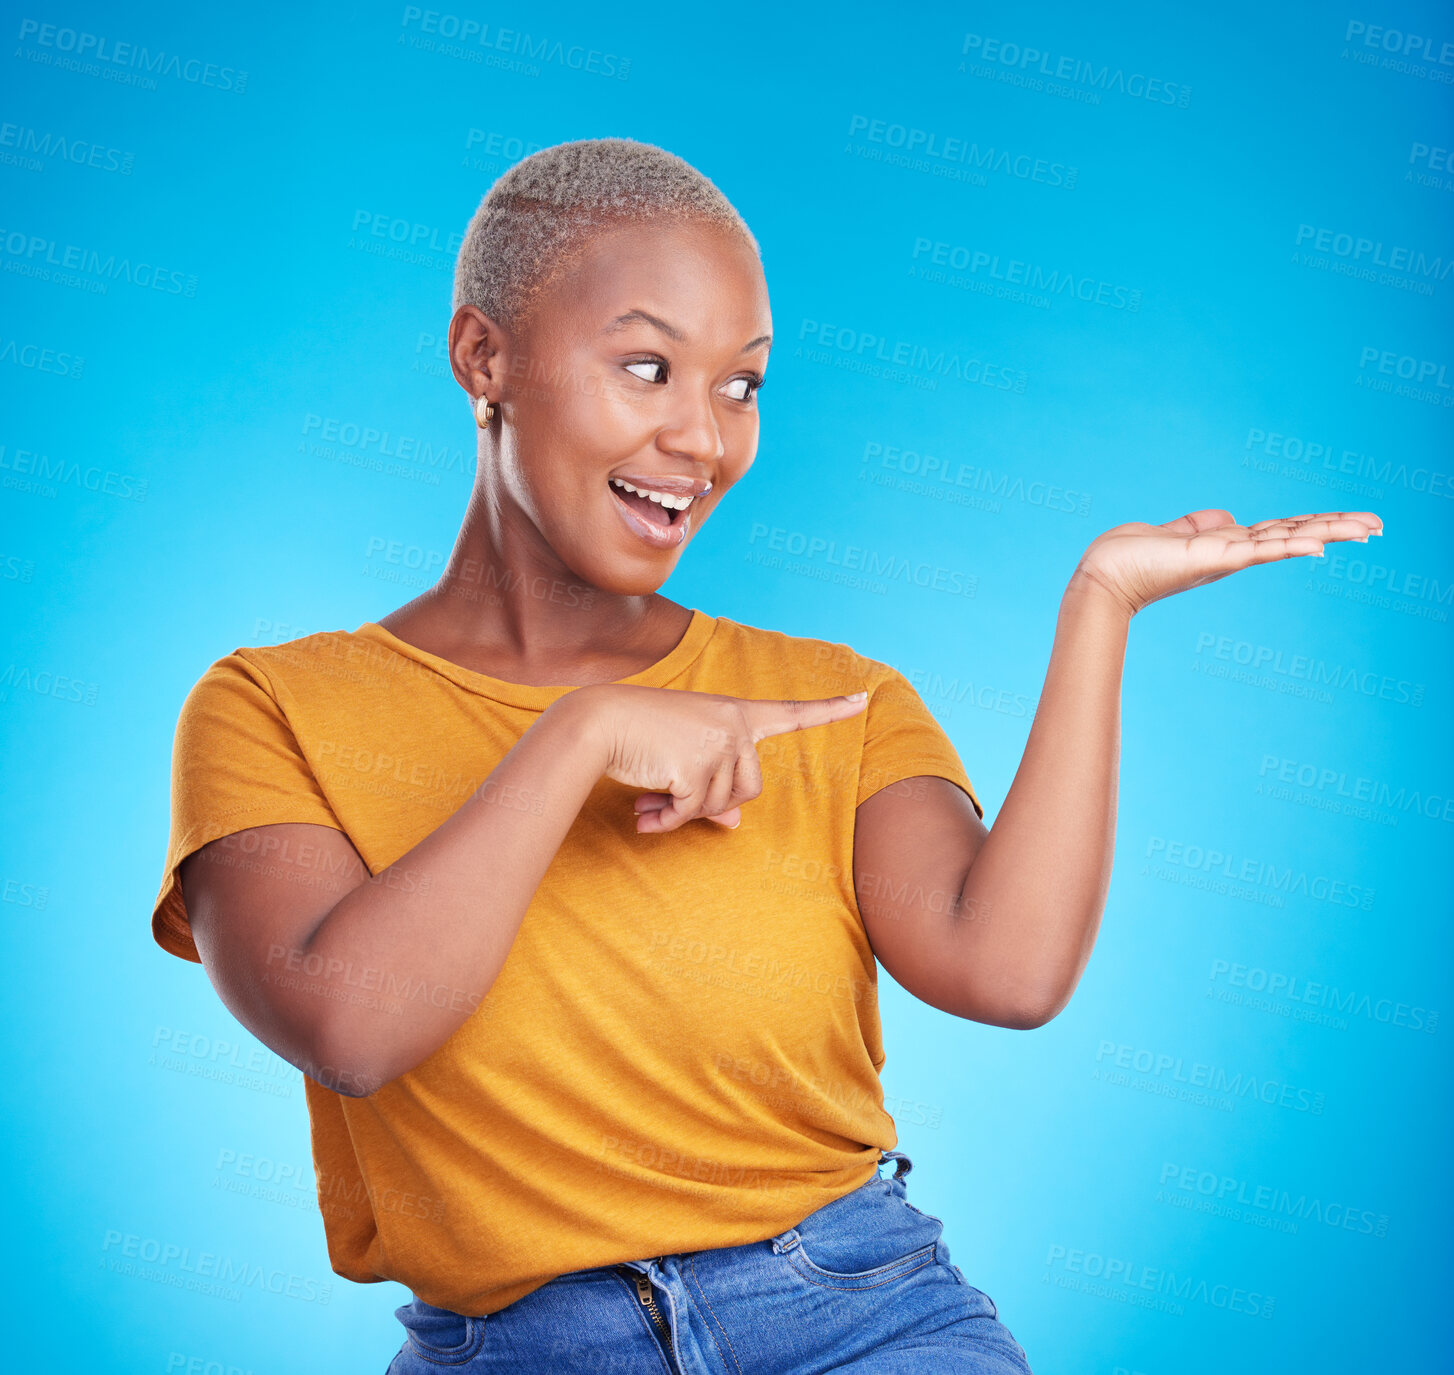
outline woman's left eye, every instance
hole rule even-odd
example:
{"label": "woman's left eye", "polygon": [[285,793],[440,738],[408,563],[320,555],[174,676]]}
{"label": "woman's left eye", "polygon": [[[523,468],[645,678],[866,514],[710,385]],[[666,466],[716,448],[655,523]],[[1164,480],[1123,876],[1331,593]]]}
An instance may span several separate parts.
{"label": "woman's left eye", "polygon": [[[727,386],[739,389],[731,393],[730,399],[744,402],[750,400],[763,385],[765,379],[758,375],[748,375],[732,378]],[[665,380],[666,365],[662,361],[651,359],[640,359],[624,365],[628,370],[641,369],[655,369],[658,375],[653,376],[633,371],[633,374],[648,382],[661,382]]]}

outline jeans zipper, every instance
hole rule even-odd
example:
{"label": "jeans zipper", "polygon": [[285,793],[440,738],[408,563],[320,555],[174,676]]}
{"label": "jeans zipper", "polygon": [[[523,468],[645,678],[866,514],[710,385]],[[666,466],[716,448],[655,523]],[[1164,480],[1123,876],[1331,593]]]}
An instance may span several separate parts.
{"label": "jeans zipper", "polygon": [[646,1309],[662,1339],[668,1338],[667,1325],[655,1301],[650,1282],[644,1275],[636,1274],[634,1278],[639,1301]]}

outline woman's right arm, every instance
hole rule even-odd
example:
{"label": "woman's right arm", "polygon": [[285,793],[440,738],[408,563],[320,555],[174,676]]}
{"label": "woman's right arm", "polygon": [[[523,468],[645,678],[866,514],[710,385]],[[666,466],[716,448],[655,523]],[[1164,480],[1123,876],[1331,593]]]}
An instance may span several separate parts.
{"label": "woman's right arm", "polygon": [[258,1039],[323,1085],[348,1096],[364,1096],[423,1061],[449,1038],[486,996],[502,966],[537,887],[604,768],[584,701],[571,692],[543,712],[473,794],[442,825],[373,877],[345,833],[322,825],[281,822],[213,840],[184,859],[178,868],[194,940],[209,977],[226,1006]]}
{"label": "woman's right arm", "polygon": [[328,1089],[363,1097],[424,1061],[460,1027],[491,989],[544,874],[590,793],[603,774],[646,792],[637,798],[637,833],[669,832],[700,816],[735,827],[741,804],[761,794],[762,778],[755,747],[762,738],[849,718],[866,705],[852,697],[789,701],[757,700],[635,685],[605,684],[576,688],[548,707],[456,813],[374,877],[342,831],[313,823],[278,823],[224,836],[198,849],[178,866],[194,941],[213,985],[232,1014],[262,1042]]}

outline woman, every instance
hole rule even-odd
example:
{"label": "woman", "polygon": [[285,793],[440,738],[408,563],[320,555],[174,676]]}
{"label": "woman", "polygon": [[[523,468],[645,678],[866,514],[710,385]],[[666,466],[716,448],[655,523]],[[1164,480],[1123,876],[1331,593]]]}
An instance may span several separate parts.
{"label": "woman", "polygon": [[478,477],[448,566],[436,587],[375,623],[224,656],[187,695],[175,741],[172,835],[153,931],[166,950],[201,963],[234,1016],[305,1074],[320,1201],[333,1269],[359,1283],[395,1278],[413,1291],[392,1371],[1026,1372],[1029,1363],[990,1301],[951,1263],[939,1222],[907,1203],[905,1158],[882,1100],[876,958],[914,995],[953,1015],[1007,1027],[1039,1027],[1066,1005],[1090,956],[1109,880],[1114,830],[1119,681],[1129,619],[1146,603],[1252,564],[1311,554],[1380,525],[1371,513],[1326,513],[1240,526],[1218,509],[1110,530],[1089,545],[1063,597],[1049,672],[1024,758],[992,832],[952,745],[902,674],[843,645],[747,627],[658,595],[691,538],[753,462],[772,321],[755,239],[716,187],[675,155],[635,141],[602,138],[545,148],[509,170],[482,200],[460,252],[448,349],[479,426]]}

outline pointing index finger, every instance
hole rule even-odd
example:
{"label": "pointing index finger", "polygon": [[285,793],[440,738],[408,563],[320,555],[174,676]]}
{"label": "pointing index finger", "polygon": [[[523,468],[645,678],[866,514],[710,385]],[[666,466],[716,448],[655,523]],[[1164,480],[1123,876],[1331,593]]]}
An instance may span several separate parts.
{"label": "pointing index finger", "polygon": [[768,736],[800,730],[845,719],[859,713],[866,705],[867,691],[820,699],[743,699],[742,703],[755,743]]}

